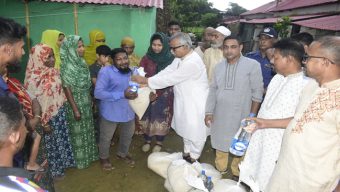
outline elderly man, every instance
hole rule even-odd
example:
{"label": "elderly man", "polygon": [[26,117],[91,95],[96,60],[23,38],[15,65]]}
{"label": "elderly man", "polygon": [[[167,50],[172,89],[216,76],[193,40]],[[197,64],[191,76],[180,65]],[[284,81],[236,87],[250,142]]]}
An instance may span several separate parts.
{"label": "elderly man", "polygon": [[340,110],[339,106],[340,100],[340,37],[334,36],[325,36],[311,43],[303,60],[306,65],[308,76],[313,78],[317,81],[311,81],[307,84],[302,93],[293,118],[267,120],[269,119],[255,119],[258,129],[270,127],[286,128],[283,138],[279,157],[274,171],[265,191],[275,192],[298,191],[306,191],[310,192],[325,191],[332,191],[338,184],[340,177],[340,124],[339,120],[340,114]]}
{"label": "elderly man", "polygon": [[[293,116],[303,89],[309,80],[302,71],[301,64],[304,53],[304,48],[300,43],[291,39],[283,39],[274,44],[274,66],[277,73],[270,82],[264,101],[257,117],[269,119],[286,118]],[[262,192],[266,188],[277,161],[281,146],[282,137],[284,132],[284,129],[269,128],[256,131],[252,136],[243,162],[242,163],[244,169],[241,170],[242,181],[252,187],[254,181]]]}
{"label": "elderly man", "polygon": [[254,59],[260,63],[261,65],[262,77],[263,75],[264,88],[267,89],[269,83],[274,75],[274,73],[271,67],[270,61],[271,60],[266,57],[266,53],[267,49],[269,49],[273,47],[273,45],[276,41],[278,36],[276,30],[270,27],[266,27],[260,32],[259,37],[259,50],[254,52],[249,53],[245,56]]}
{"label": "elderly man", "polygon": [[230,35],[232,35],[231,34],[230,30],[223,26],[218,26],[213,33],[213,36],[211,40],[211,47],[204,51],[203,61],[206,67],[209,83],[211,83],[214,70],[215,66],[223,60],[223,54],[222,50],[223,42],[224,38]]}
{"label": "elderly man", "polygon": [[204,123],[204,112],[205,104],[208,93],[208,84],[205,67],[201,59],[197,53],[192,50],[192,43],[189,35],[180,32],[173,35],[170,39],[170,46],[172,51],[176,58],[169,66],[155,76],[148,78],[138,76],[134,76],[133,79],[142,84],[147,84],[150,88],[157,89],[162,89],[170,86],[174,86],[174,114],[171,126],[183,139],[184,145],[184,151],[183,158],[189,162],[195,162],[200,156],[206,140],[207,134],[207,129]]}
{"label": "elderly man", "polygon": [[206,104],[205,113],[206,113],[205,120],[206,125],[211,127],[211,143],[213,148],[216,149],[216,157],[215,162],[217,170],[223,172],[228,171],[230,178],[232,175],[237,176],[239,175],[238,164],[240,162],[240,158],[229,154],[229,145],[233,137],[236,133],[240,125],[241,120],[249,115],[254,116],[258,110],[262,101],[263,87],[260,64],[256,61],[245,57],[241,55],[243,45],[239,37],[233,36],[227,36],[223,42],[223,54],[225,59],[216,66],[214,72],[212,81],[210,85],[209,94]]}
{"label": "elderly man", "polygon": [[[0,17],[0,74],[4,74],[7,66],[11,64],[19,64],[23,55],[26,53],[23,48],[24,44],[24,40],[23,39],[26,34],[26,28],[22,26],[14,21],[6,18]],[[0,96],[7,96],[11,95],[7,85],[3,78],[0,78]]]}
{"label": "elderly man", "polygon": [[211,47],[211,42],[213,35],[215,31],[214,28],[210,27],[207,27],[204,31],[203,35],[202,42],[198,44],[198,45],[194,50],[203,60],[205,50],[206,50]]}
{"label": "elderly man", "polygon": [[234,36],[227,36],[223,42],[223,52],[225,59],[216,66],[214,72],[212,81],[210,85],[209,94],[207,99],[205,113],[206,113],[205,120],[206,125],[211,127],[211,140],[212,146],[216,151],[216,156],[215,163],[218,170],[222,172],[228,171],[230,178],[232,175],[239,176],[238,165],[240,158],[229,154],[229,146],[240,125],[240,121],[244,118],[250,116],[255,116],[262,100],[263,90],[263,86],[260,66],[258,62],[252,59],[247,58],[241,55],[243,45],[240,39]]}

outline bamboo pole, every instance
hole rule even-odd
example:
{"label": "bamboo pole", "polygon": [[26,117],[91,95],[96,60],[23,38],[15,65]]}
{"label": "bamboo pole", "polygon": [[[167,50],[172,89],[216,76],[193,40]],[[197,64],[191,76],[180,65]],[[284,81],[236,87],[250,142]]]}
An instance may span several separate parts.
{"label": "bamboo pole", "polygon": [[78,35],[78,14],[77,7],[77,3],[73,3],[74,7],[74,20],[75,34]]}
{"label": "bamboo pole", "polygon": [[31,48],[30,37],[30,23],[29,14],[29,10],[28,1],[27,0],[23,1],[25,2],[25,18],[27,33],[27,44],[26,42],[28,50],[28,52]]}

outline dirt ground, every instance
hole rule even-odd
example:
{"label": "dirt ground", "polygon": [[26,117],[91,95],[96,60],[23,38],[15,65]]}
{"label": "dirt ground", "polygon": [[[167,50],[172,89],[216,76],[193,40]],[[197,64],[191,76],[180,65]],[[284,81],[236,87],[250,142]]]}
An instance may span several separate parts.
{"label": "dirt ground", "polygon": [[[140,149],[144,142],[142,135],[134,135],[132,143],[130,147],[130,152],[133,158],[137,162],[134,168],[129,167],[125,162],[116,159],[115,155],[117,146],[117,144],[111,147],[111,160],[115,169],[111,171],[103,171],[100,166],[99,161],[93,162],[89,168],[80,170],[74,168],[66,170],[65,178],[63,180],[55,182],[55,186],[56,192],[163,192],[167,192],[163,185],[165,180],[163,178],[152,171],[147,166],[147,158],[150,153],[145,153]],[[162,151],[171,153],[176,152],[181,152],[183,148],[183,144],[181,138],[173,131],[171,131],[164,141]],[[210,140],[207,140],[206,144],[201,157],[201,163],[209,163],[213,165],[214,153],[212,149],[211,150]],[[115,135],[116,142],[118,138]]]}

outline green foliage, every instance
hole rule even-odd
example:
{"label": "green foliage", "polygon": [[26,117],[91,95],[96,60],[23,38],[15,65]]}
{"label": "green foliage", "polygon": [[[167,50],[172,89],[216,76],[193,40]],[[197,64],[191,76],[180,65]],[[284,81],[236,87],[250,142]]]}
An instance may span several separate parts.
{"label": "green foliage", "polygon": [[199,27],[206,27],[210,26],[215,27],[222,17],[218,10],[212,8],[212,3],[207,2],[207,0],[169,0],[170,2],[170,9],[172,20],[176,20],[178,21],[182,24],[182,28]]}
{"label": "green foliage", "polygon": [[277,23],[274,24],[274,28],[278,33],[279,37],[284,38],[288,37],[289,31],[289,27],[291,24],[291,19],[287,16],[283,16],[282,18],[278,19]]}
{"label": "green foliage", "polygon": [[238,16],[243,13],[247,11],[248,10],[240,6],[236,3],[234,3],[230,2],[229,4],[230,8],[227,8],[226,11],[226,15],[231,16]]}

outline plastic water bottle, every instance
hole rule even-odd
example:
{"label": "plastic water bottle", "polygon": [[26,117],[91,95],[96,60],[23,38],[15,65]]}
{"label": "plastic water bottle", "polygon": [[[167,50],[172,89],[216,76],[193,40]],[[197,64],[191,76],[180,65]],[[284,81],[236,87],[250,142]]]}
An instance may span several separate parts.
{"label": "plastic water bottle", "polygon": [[204,185],[205,185],[207,181],[207,177],[205,171],[206,170],[202,170],[200,176],[199,174],[199,178],[203,181]]}
{"label": "plastic water bottle", "polygon": [[[133,92],[137,92],[139,87],[139,84],[138,83],[131,80],[129,81],[130,91]],[[139,75],[138,70],[137,66],[136,68],[135,66],[132,70],[132,75]]]}
{"label": "plastic water bottle", "polygon": [[208,175],[207,180],[205,184],[206,189],[210,192],[211,192],[213,188],[213,184],[211,176],[209,176]]}
{"label": "plastic water bottle", "polygon": [[242,156],[244,155],[249,144],[250,139],[251,137],[251,133],[246,131],[247,130],[243,129],[252,123],[254,121],[245,119],[241,121],[241,123],[240,127],[238,131],[234,137],[230,146],[229,151],[231,153],[237,156]]}

